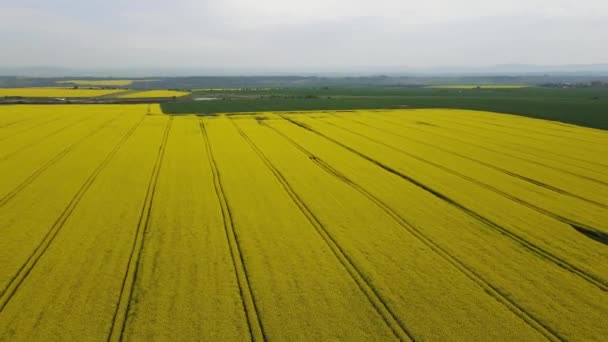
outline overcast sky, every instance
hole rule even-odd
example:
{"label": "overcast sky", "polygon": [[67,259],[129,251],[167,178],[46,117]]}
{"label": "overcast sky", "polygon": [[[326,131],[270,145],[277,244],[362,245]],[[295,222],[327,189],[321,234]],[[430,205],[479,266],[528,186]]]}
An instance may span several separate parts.
{"label": "overcast sky", "polygon": [[280,70],[315,69],[324,70],[379,66],[401,66],[413,68],[444,66],[480,66],[517,63],[550,65],[608,63],[608,0],[368,0],[218,0],[214,1],[198,0],[0,0],[0,66],[20,66],[47,65],[83,68],[161,67],[212,67],[232,69]]}

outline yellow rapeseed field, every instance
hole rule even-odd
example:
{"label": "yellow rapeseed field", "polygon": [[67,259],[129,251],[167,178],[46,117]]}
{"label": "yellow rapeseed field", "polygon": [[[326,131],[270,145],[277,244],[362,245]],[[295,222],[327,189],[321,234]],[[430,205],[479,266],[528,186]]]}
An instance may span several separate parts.
{"label": "yellow rapeseed field", "polygon": [[311,341],[540,341],[602,341],[608,334],[608,248],[608,132],[514,116],[474,111],[435,109],[257,113],[209,116],[165,116],[158,105],[140,105],[9,105],[0,108],[0,341],[100,340]]}
{"label": "yellow rapeseed field", "polygon": [[45,88],[0,88],[0,97],[17,97],[62,98],[72,98],[95,97],[118,93],[125,91],[122,89],[80,89],[52,87]]}
{"label": "yellow rapeseed field", "polygon": [[191,94],[188,92],[179,91],[163,90],[151,90],[149,91],[142,91],[138,92],[128,93],[124,95],[119,95],[118,98],[162,98],[179,97]]}

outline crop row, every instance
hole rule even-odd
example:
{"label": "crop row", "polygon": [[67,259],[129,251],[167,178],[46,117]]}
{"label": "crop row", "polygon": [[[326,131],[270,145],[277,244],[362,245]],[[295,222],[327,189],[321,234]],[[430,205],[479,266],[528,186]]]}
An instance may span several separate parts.
{"label": "crop row", "polygon": [[88,339],[92,340],[193,339],[216,340],[465,340],[478,339],[540,340],[599,340],[608,333],[602,322],[607,309],[608,255],[600,238],[607,230],[608,195],[602,156],[608,140],[606,133],[553,123],[467,111],[405,111],[333,113],[271,113],[209,117],[157,115],[158,106],[108,106],[5,107],[0,109],[0,133],[11,138],[0,140],[0,301],[0,340]]}

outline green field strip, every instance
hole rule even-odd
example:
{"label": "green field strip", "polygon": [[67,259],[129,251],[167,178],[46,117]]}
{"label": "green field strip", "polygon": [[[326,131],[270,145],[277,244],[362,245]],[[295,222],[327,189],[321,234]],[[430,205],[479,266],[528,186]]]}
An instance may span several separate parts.
{"label": "green field strip", "polygon": [[537,151],[560,158],[564,158],[594,166],[602,170],[608,170],[608,164],[597,160],[597,153],[604,153],[608,152],[608,146],[587,145],[564,139],[545,139],[533,134],[522,134],[514,129],[502,129],[496,126],[484,125],[480,125],[473,121],[467,121],[446,115],[427,114],[431,112],[425,112],[420,118],[424,117],[425,120],[433,120],[430,122],[436,122],[443,126],[450,128],[454,126],[470,131],[474,131],[476,134],[495,141],[521,147],[527,150]]}
{"label": "green field strip", "polygon": [[480,139],[475,130],[469,131],[452,128],[448,128],[437,125],[432,127],[428,127],[415,122],[409,122],[401,118],[381,114],[379,115],[374,115],[374,120],[378,122],[388,123],[405,130],[413,130],[426,133],[432,136],[442,137],[481,150],[511,158],[516,161],[524,161],[536,167],[540,166],[545,168],[550,169],[587,180],[603,186],[608,186],[608,177],[601,167],[596,166],[582,165],[565,157],[561,157],[556,159],[550,159],[542,152],[534,152],[530,150],[534,148],[532,145],[529,149],[521,146],[518,148],[507,142],[503,143],[497,142],[491,139],[483,137]]}
{"label": "green field strip", "polygon": [[142,82],[147,80],[140,80],[118,79],[110,79],[104,80],[95,79],[91,80],[69,80],[55,81],[55,83],[62,85],[66,84],[69,85],[85,86],[108,87],[122,87],[131,85],[135,82]]}
{"label": "green field strip", "polygon": [[116,309],[109,334],[108,341],[122,341],[128,312],[129,314],[135,286],[135,282],[139,271],[139,262],[143,249],[145,236],[150,223],[151,212],[159,176],[160,170],[163,164],[167,141],[173,122],[172,116],[167,121],[154,164],[147,189],[143,205],[133,240],[133,242],[124,276]]}
{"label": "green field strip", "polygon": [[226,118],[203,118],[219,173],[236,238],[240,245],[245,266],[265,336],[269,340],[325,340],[329,339],[346,340],[397,340],[396,336],[364,294],[318,233],[265,164]]}
{"label": "green field strip", "polygon": [[[305,119],[298,117],[294,123],[304,124],[308,128],[391,172],[401,176],[438,197],[456,206],[473,217],[482,220],[520,243],[524,247],[551,261],[601,289],[608,289],[608,281],[605,277],[606,267],[602,261],[608,258],[607,254],[597,250],[597,243],[582,236],[570,226],[512,201],[443,170],[428,166],[415,159],[406,156],[385,146],[348,132],[336,128],[316,119]],[[534,222],[537,229],[530,230],[530,222]],[[586,250],[580,247],[587,244]],[[510,215],[514,211],[519,215]]]}
{"label": "green field strip", "polygon": [[4,332],[0,339],[47,340],[59,335],[68,340],[105,340],[108,336],[124,278],[124,269],[129,260],[130,251],[149,182],[149,178],[141,175],[150,175],[157,153],[155,146],[159,146],[168,118],[148,116],[110,159],[91,180],[88,189],[77,198],[77,205],[70,210],[70,215],[62,217],[61,228],[53,242],[26,277],[3,310],[0,331]]}
{"label": "green field strip", "polygon": [[[330,124],[384,145],[417,160],[441,169],[495,192],[514,201],[564,222],[600,232],[608,232],[608,197],[597,191],[597,186],[585,187],[574,179],[564,180],[555,184],[568,185],[568,181],[574,183],[571,188],[574,192],[579,188],[585,190],[580,194],[587,196],[579,198],[517,178],[515,174],[477,163],[472,163],[470,159],[460,156],[435,145],[451,146],[439,139],[433,139],[433,144],[428,144],[421,140],[410,138],[419,136],[415,131],[408,135],[396,135],[389,131],[375,128],[374,123],[369,124],[342,118],[337,120],[332,118],[324,120]],[[533,168],[525,167],[521,169],[532,173]],[[487,156],[485,160],[493,160],[492,156]]]}
{"label": "green field strip", "polygon": [[[607,307],[605,291],[591,284],[585,279],[577,276],[546,258],[537,258],[536,252],[522,246],[504,231],[497,231],[486,222],[471,219],[466,212],[439,197],[429,195],[428,191],[396,173],[389,172],[380,164],[374,163],[349,148],[316,133],[302,134],[303,129],[268,120],[274,126],[313,152],[333,167],[355,180],[367,190],[392,208],[424,234],[478,274],[523,308],[561,336],[572,338],[583,336],[594,340],[605,334],[604,327],[599,327],[587,317],[600,317]],[[589,244],[596,249],[603,246]],[[582,243],[586,242],[583,238],[579,238]]]}
{"label": "green field strip", "polygon": [[194,117],[176,117],[167,142],[165,161],[161,169],[147,233],[141,256],[140,267],[123,336],[124,340],[190,339],[197,339],[213,341],[246,340],[249,336],[247,322],[225,232],[223,228],[222,211],[215,192],[212,170],[208,163],[208,152],[202,141],[199,120]]}
{"label": "green field strip", "polygon": [[[305,204],[363,277],[370,285],[386,305],[407,328],[414,340],[449,338],[453,332],[452,326],[458,326],[459,335],[466,339],[475,339],[482,330],[486,337],[495,332],[499,337],[514,334],[512,338],[540,338],[538,332],[489,295],[473,281],[406,231],[396,220],[355,189],[329,174],[298,149],[285,143],[282,137],[251,119],[235,119],[235,121],[267,157],[289,186]],[[464,299],[473,307],[486,313],[482,320],[472,322],[458,314],[459,300]],[[430,276],[439,284],[451,283],[449,288],[429,286]],[[440,269],[440,272],[428,272],[429,269]],[[321,197],[318,189],[324,189]],[[440,324],[443,329],[435,329]]]}

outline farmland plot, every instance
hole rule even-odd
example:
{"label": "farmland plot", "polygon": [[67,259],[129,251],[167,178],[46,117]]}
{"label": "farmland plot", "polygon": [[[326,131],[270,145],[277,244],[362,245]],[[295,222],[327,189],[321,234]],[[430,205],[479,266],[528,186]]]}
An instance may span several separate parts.
{"label": "farmland plot", "polygon": [[0,97],[21,97],[44,98],[81,98],[102,96],[124,92],[124,89],[80,89],[55,87],[49,87],[47,88],[0,88]]}
{"label": "farmland plot", "polygon": [[470,111],[418,110],[238,114],[209,117],[164,115],[157,105],[0,106],[0,340],[207,340],[220,341],[309,340],[387,341],[504,340],[601,340],[607,335],[608,289],[608,167],[608,134],[603,131],[506,115]]}
{"label": "farmland plot", "polygon": [[189,92],[180,91],[162,90],[150,90],[148,91],[138,91],[117,96],[120,98],[162,98],[179,97],[184,96],[190,94]]}

